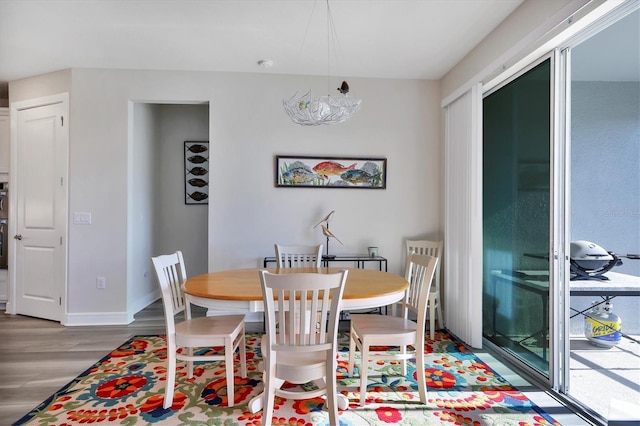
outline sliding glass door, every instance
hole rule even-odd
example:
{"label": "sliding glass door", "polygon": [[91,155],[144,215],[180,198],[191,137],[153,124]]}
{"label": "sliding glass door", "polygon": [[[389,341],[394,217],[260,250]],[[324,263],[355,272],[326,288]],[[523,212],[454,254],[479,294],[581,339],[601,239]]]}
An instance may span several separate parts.
{"label": "sliding glass door", "polygon": [[496,346],[543,375],[549,377],[551,353],[549,347],[551,286],[550,265],[552,217],[552,158],[553,66],[551,58],[547,58],[486,94],[483,104],[483,337]]}

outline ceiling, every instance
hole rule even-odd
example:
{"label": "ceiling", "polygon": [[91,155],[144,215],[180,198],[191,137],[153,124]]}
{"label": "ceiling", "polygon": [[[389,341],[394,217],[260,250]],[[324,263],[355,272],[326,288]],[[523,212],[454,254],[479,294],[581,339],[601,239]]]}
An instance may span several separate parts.
{"label": "ceiling", "polygon": [[[246,72],[325,75],[352,77],[415,79],[439,79],[521,4],[524,0],[331,0],[330,8],[335,30],[331,49],[328,55],[327,4],[322,0],[0,0],[0,83],[72,67]],[[274,62],[270,68],[262,68],[256,63],[263,58]]]}

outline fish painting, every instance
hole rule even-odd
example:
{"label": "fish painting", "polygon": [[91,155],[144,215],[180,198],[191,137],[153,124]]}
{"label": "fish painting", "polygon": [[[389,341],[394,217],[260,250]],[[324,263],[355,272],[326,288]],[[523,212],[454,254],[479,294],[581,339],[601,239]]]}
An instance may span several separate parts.
{"label": "fish painting", "polygon": [[187,171],[189,172],[186,173],[196,176],[203,176],[207,174],[208,174],[208,170],[205,168],[198,166],[197,166]]}
{"label": "fish painting", "polygon": [[356,166],[356,163],[346,167],[341,164],[337,162],[331,161],[322,161],[312,168],[318,174],[324,176],[324,178],[328,179],[329,175],[340,175],[350,170],[354,170]]}
{"label": "fish painting", "polygon": [[187,196],[195,201],[197,201],[199,202],[207,199],[208,198],[208,194],[202,192],[196,191],[190,194],[187,194]]}
{"label": "fish painting", "polygon": [[298,184],[311,182],[315,179],[319,178],[319,176],[311,171],[307,168],[303,167],[295,167],[291,168],[282,174],[282,178],[283,182],[290,184]]}
{"label": "fish painting", "polygon": [[187,159],[190,162],[196,164],[200,164],[205,162],[209,160],[205,157],[200,155],[194,155],[196,156],[192,156]]}
{"label": "fish painting", "polygon": [[188,181],[189,185],[197,187],[203,187],[208,185],[208,182],[203,179],[199,178],[193,178],[189,180]]}
{"label": "fish painting", "polygon": [[187,147],[185,148],[189,151],[196,154],[200,153],[205,152],[209,149],[208,148],[206,145],[200,144],[194,144]]}
{"label": "fish painting", "polygon": [[353,184],[364,183],[371,183],[373,176],[366,172],[362,170],[348,170],[340,175],[341,179],[345,181]]}

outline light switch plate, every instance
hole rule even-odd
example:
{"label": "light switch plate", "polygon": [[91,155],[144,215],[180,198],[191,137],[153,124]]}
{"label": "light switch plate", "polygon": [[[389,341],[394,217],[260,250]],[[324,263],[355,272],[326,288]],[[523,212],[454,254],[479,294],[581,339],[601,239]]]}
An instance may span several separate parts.
{"label": "light switch plate", "polygon": [[73,222],[74,224],[85,225],[90,225],[91,223],[91,213],[81,212],[74,212],[73,217]]}

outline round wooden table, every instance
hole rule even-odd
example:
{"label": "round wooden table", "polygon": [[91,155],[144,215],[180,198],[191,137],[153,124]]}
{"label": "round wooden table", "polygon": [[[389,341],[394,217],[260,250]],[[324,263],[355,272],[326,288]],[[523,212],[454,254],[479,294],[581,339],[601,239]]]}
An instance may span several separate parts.
{"label": "round wooden table", "polygon": [[343,294],[342,310],[370,309],[388,305],[402,300],[405,291],[408,287],[408,283],[404,277],[392,273],[366,269],[350,268],[320,267],[322,268],[260,268],[232,270],[213,272],[192,277],[185,281],[183,290],[188,295],[192,303],[207,308],[211,311],[258,312],[264,312],[259,274],[259,270],[266,270],[273,273],[285,274],[296,273],[334,273],[344,269],[349,270]]}

